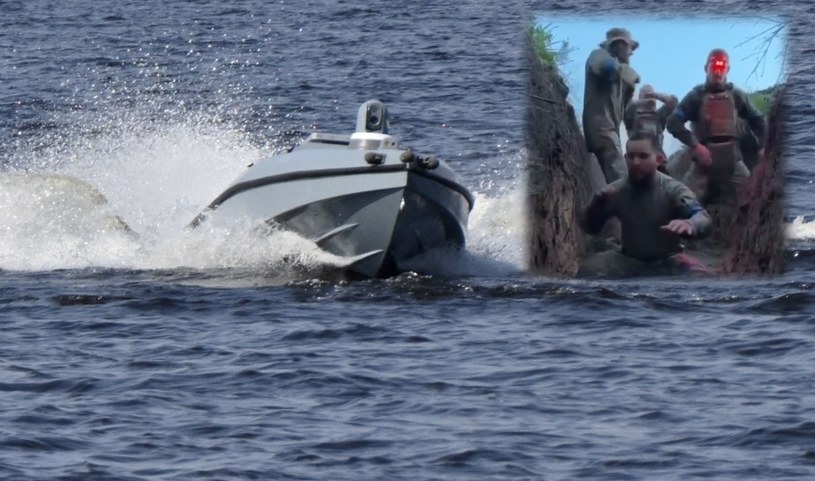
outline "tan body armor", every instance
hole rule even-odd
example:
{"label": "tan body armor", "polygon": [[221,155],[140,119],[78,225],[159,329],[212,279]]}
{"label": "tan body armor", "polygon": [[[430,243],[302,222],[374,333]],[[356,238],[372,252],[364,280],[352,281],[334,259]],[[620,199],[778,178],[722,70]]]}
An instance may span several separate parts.
{"label": "tan body armor", "polygon": [[738,115],[735,103],[735,99],[732,92],[728,90],[727,91],[716,93],[707,93],[703,96],[698,125],[697,136],[702,143],[706,143],[707,139],[726,140],[727,138],[736,139],[738,136],[738,130],[737,125],[738,119]]}
{"label": "tan body armor", "polygon": [[704,167],[695,163],[685,178],[685,182],[695,192],[698,198],[706,204],[714,197],[724,196],[728,203],[734,201],[738,187],[749,176],[749,172],[742,161],[739,141],[738,116],[734,94],[729,89],[722,92],[704,92],[698,120],[695,126],[695,133],[700,142],[708,148],[711,154],[711,164]]}
{"label": "tan body armor", "polygon": [[703,96],[700,114],[698,134],[699,140],[708,147],[711,153],[712,161],[711,165],[706,169],[709,176],[715,180],[724,180],[732,177],[736,164],[741,159],[738,140],[738,115],[732,91],[727,91],[714,93],[708,92]]}

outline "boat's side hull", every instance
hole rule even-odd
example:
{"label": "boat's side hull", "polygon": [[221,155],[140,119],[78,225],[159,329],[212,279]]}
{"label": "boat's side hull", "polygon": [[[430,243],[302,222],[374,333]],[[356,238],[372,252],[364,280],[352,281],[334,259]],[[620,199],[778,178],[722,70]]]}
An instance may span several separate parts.
{"label": "boat's side hull", "polygon": [[251,224],[274,223],[313,240],[326,251],[353,260],[347,269],[367,277],[389,276],[401,271],[404,264],[415,256],[435,247],[448,244],[463,246],[467,220],[473,202],[472,195],[458,183],[455,175],[444,162],[429,170],[414,163],[399,161],[403,151],[392,149],[378,151],[384,161],[380,164],[366,162],[366,150],[307,144],[291,153],[265,160],[252,167],[212,202],[207,210],[197,217],[191,225],[196,226],[205,219],[244,220]]}
{"label": "boat's side hull", "polygon": [[387,254],[388,247],[391,243],[404,191],[402,187],[370,191],[330,198],[289,211],[270,219],[287,229],[314,240],[322,249],[333,254],[358,259],[349,266],[349,270],[368,277],[377,277]]}

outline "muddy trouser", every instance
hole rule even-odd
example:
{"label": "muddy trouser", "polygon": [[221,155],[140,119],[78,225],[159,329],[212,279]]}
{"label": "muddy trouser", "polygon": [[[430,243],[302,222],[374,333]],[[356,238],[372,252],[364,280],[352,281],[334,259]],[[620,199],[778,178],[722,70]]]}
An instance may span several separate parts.
{"label": "muddy trouser", "polygon": [[587,138],[587,149],[595,155],[603,172],[607,183],[611,183],[619,179],[627,176],[628,171],[619,136],[616,132],[611,131],[607,132],[603,132]]}
{"label": "muddy trouser", "polygon": [[679,253],[660,261],[648,262],[641,261],[624,254],[618,250],[614,249],[598,253],[583,261],[580,265],[577,277],[630,277],[648,275],[673,275],[687,273],[706,273],[707,269],[702,262],[684,253]]}
{"label": "muddy trouser", "polygon": [[683,182],[693,163],[691,151],[687,148],[683,148],[683,149],[672,155],[669,158],[667,170],[669,175],[681,182]]}
{"label": "muddy trouser", "polygon": [[694,193],[703,205],[708,205],[715,202],[723,202],[731,205],[735,203],[739,187],[746,181],[750,174],[748,169],[742,160],[738,142],[733,141],[720,143],[705,143],[711,153],[712,161],[711,165],[707,167],[700,166],[698,162],[694,162],[685,177],[684,182]]}

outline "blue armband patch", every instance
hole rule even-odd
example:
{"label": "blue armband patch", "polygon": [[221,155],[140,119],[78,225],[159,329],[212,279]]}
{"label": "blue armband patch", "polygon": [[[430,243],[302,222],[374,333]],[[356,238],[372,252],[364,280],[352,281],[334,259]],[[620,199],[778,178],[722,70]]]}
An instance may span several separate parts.
{"label": "blue armband patch", "polygon": [[614,60],[608,59],[604,64],[601,70],[604,75],[611,80],[613,74],[616,70],[617,66]]}
{"label": "blue armband patch", "polygon": [[678,106],[675,110],[673,114],[674,116],[678,118],[683,122],[687,122],[687,117],[684,111],[681,107]]}
{"label": "blue armband patch", "polygon": [[692,217],[697,214],[701,212],[704,212],[704,208],[697,202],[687,202],[686,204],[688,208],[689,212],[689,214],[688,218]]}

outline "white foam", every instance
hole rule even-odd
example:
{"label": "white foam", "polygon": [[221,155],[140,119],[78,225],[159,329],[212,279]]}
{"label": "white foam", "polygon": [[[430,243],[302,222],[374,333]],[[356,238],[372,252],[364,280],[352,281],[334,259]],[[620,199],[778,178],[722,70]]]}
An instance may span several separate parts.
{"label": "white foam", "polygon": [[64,268],[79,268],[97,264],[118,265],[125,254],[138,247],[133,238],[99,192],[89,185],[73,178],[64,176],[24,175],[17,173],[0,174],[0,268],[12,270],[48,270]]}
{"label": "white foam", "polygon": [[[203,268],[255,267],[267,270],[285,264],[322,265],[343,265],[343,259],[321,251],[312,242],[286,232],[262,233],[248,226],[214,227],[192,230],[185,228],[192,219],[232,181],[247,165],[275,152],[274,147],[255,147],[239,130],[214,119],[198,117],[160,122],[145,120],[130,112],[71,138],[50,139],[50,148],[20,150],[10,162],[19,171],[0,175],[0,270],[47,270],[67,268],[104,267],[149,269],[182,267]],[[118,219],[123,220],[135,233],[128,231]],[[40,175],[20,175],[21,170]]]}
{"label": "white foam", "polygon": [[815,222],[808,221],[807,222],[803,216],[798,216],[786,225],[786,235],[788,239],[795,240],[815,239]]}
{"label": "white foam", "polygon": [[[185,226],[251,163],[279,151],[274,145],[256,146],[238,128],[201,115],[162,121],[148,120],[131,111],[113,119],[84,121],[85,131],[56,138],[41,139],[50,147],[20,149],[9,162],[19,170],[41,175],[2,174],[0,185],[0,269],[25,271],[101,267],[144,269],[194,268],[199,269],[239,268],[274,270],[294,265],[305,267],[346,266],[347,260],[319,250],[314,243],[289,232],[261,232],[249,225],[218,226],[208,223],[192,231]],[[473,275],[492,275],[520,268],[523,264],[524,200],[516,179],[496,186],[493,179],[484,179],[482,185],[489,193],[475,192],[476,204],[469,221],[468,252],[451,269]],[[505,164],[520,179],[519,156]]]}
{"label": "white foam", "polygon": [[497,275],[506,270],[522,270],[525,266],[526,206],[522,188],[507,183],[506,188],[493,196],[475,192],[476,204],[469,218],[468,239],[468,253],[488,263],[492,263]]}

